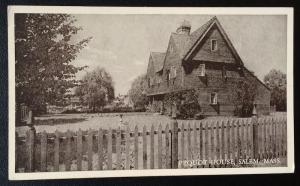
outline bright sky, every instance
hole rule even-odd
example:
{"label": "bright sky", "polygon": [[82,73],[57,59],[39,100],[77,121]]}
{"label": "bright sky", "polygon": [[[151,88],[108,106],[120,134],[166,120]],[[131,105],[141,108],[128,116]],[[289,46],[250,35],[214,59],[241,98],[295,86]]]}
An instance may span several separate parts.
{"label": "bright sky", "polygon": [[[150,52],[165,52],[167,47],[171,32],[175,32],[177,27],[184,19],[190,21],[193,31],[198,28],[214,16],[212,15],[129,15],[75,15],[77,21],[76,23],[84,29],[75,37],[82,38],[92,36],[93,38],[86,48],[83,49],[77,58],[75,64],[80,66],[87,65],[90,67],[85,71],[92,71],[96,66],[104,67],[112,76],[114,84],[116,95],[127,93],[133,80],[138,76],[146,72]],[[262,80],[264,76],[273,68],[278,69],[286,73],[287,54],[286,49],[286,42],[287,38],[286,29],[286,16],[230,16],[216,16],[219,20],[247,68],[252,71]],[[81,78],[86,72],[81,72],[77,74],[77,78]]]}

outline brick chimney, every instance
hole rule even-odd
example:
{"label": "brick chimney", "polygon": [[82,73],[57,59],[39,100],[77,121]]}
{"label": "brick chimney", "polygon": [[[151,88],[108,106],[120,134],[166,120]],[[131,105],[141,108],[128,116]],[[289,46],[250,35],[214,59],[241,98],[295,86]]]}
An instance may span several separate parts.
{"label": "brick chimney", "polygon": [[177,29],[176,32],[176,33],[181,34],[185,34],[189,35],[190,34],[191,26],[190,22],[189,22],[185,20],[184,20]]}

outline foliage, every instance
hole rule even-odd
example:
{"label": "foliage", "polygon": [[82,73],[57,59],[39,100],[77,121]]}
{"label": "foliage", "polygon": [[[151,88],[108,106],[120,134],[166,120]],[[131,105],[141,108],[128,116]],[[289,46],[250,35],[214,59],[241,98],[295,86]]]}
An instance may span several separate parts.
{"label": "foliage", "polygon": [[285,74],[278,70],[273,69],[264,77],[264,81],[266,85],[270,88],[271,92],[271,105],[275,105],[277,111],[286,111],[286,82],[287,84],[286,74]]}
{"label": "foliage", "polygon": [[135,79],[131,85],[131,87],[128,93],[129,98],[132,102],[135,108],[145,108],[148,102],[148,98],[145,92],[147,87],[146,75],[140,75]]}
{"label": "foliage", "polygon": [[96,69],[91,72],[87,72],[87,73],[83,78],[80,85],[75,90],[75,95],[79,96],[81,100],[84,105],[88,105],[90,109],[92,109],[93,112],[101,110],[107,104],[111,102],[114,98],[114,90],[113,83],[111,75],[107,72],[106,72],[104,68],[97,67]]}
{"label": "foliage", "polygon": [[85,67],[75,67],[72,62],[80,51],[85,47],[91,38],[84,39],[77,42],[75,42],[73,38],[81,28],[74,25],[76,20],[71,15],[63,14],[15,14],[15,68],[16,72],[15,76],[16,80],[16,99],[17,105],[24,103],[33,109],[34,113],[38,112],[47,103],[59,105],[63,105],[65,103],[64,99],[66,94],[72,87],[76,86],[77,82],[74,78],[76,73]]}
{"label": "foliage", "polygon": [[164,103],[169,107],[175,104],[177,108],[177,117],[182,119],[193,118],[201,111],[201,108],[197,98],[196,92],[193,88],[192,90],[177,92],[173,92],[165,95],[164,99]]}
{"label": "foliage", "polygon": [[235,109],[234,114],[241,117],[248,117],[252,115],[252,111],[253,111],[255,97],[257,94],[257,86],[253,81],[246,79],[245,80],[241,80],[234,84],[233,89],[232,96],[233,100],[232,100],[235,106]]}

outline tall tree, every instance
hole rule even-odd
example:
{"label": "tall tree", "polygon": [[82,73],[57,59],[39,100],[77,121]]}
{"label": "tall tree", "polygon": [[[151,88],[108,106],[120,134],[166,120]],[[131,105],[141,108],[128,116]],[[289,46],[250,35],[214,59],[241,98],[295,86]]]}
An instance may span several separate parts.
{"label": "tall tree", "polygon": [[63,104],[65,93],[69,91],[70,88],[76,86],[75,74],[85,67],[75,67],[72,62],[80,51],[85,47],[91,38],[83,39],[77,42],[73,38],[81,28],[75,25],[74,24],[76,20],[73,16],[65,14],[15,14],[15,54],[16,100],[17,104],[25,103],[28,106],[36,113],[40,111],[43,106],[47,103],[54,104]]}
{"label": "tall tree", "polygon": [[76,88],[75,93],[76,95],[80,97],[82,102],[95,112],[101,110],[106,104],[111,102],[114,98],[114,92],[113,81],[111,75],[107,72],[106,72],[104,68],[97,67],[96,69],[91,72],[89,72],[85,75],[81,81],[81,85]]}
{"label": "tall tree", "polygon": [[132,82],[131,87],[128,93],[129,97],[129,98],[132,102],[133,103],[135,108],[145,108],[148,102],[148,99],[145,93],[147,86],[146,75],[140,75]]}
{"label": "tall tree", "polygon": [[240,80],[235,83],[232,90],[232,100],[235,107],[235,115],[242,117],[248,117],[252,115],[253,108],[255,99],[255,97],[257,94],[257,86],[254,81],[251,81],[251,79],[243,79],[245,80]]}
{"label": "tall tree", "polygon": [[271,92],[271,105],[275,105],[277,111],[286,111],[286,99],[287,94],[286,85],[287,83],[286,74],[283,73],[279,70],[272,69],[264,78],[264,81],[266,85],[270,88]]}

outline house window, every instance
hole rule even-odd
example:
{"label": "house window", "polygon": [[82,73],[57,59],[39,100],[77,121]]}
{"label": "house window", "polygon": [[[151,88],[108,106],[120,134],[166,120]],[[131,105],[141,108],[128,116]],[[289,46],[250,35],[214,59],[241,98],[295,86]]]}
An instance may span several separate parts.
{"label": "house window", "polygon": [[167,82],[169,83],[170,79],[171,79],[171,75],[169,70],[166,71]]}
{"label": "house window", "polygon": [[150,86],[151,82],[149,81],[151,81],[149,77],[148,79],[148,88],[150,88]]}
{"label": "house window", "polygon": [[211,51],[216,51],[217,49],[217,40],[216,39],[212,39],[211,42]]}
{"label": "house window", "polygon": [[171,70],[170,78],[176,78],[177,74],[176,68],[173,66],[172,65]]}
{"label": "house window", "polygon": [[222,75],[225,79],[227,77],[226,68],[227,67],[223,66],[222,71]]}
{"label": "house window", "polygon": [[198,68],[197,76],[201,76],[201,77],[205,76],[205,64],[200,64]]}
{"label": "house window", "polygon": [[152,78],[150,78],[150,86],[151,88],[154,84],[154,79]]}
{"label": "house window", "polygon": [[157,77],[156,82],[158,85],[159,86],[161,82],[161,78],[159,77]]}
{"label": "house window", "polygon": [[210,94],[210,104],[216,105],[218,102],[217,98],[217,94],[218,93],[214,92]]}

